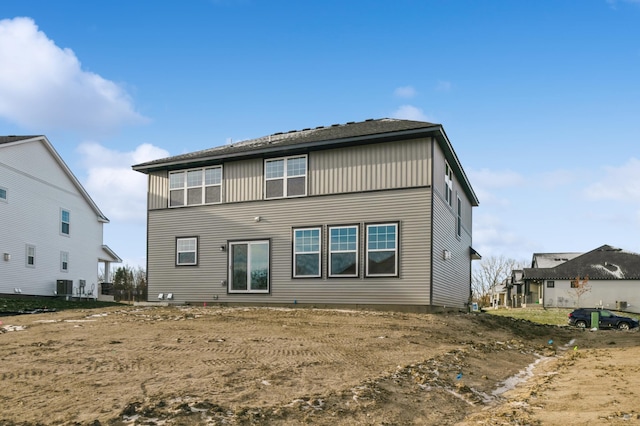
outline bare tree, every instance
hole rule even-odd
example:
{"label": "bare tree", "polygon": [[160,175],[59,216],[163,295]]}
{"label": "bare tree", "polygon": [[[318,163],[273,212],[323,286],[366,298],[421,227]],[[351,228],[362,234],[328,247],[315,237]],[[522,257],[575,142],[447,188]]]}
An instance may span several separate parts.
{"label": "bare tree", "polygon": [[496,290],[511,274],[512,270],[516,269],[520,269],[527,263],[524,261],[517,261],[511,258],[506,258],[502,255],[498,257],[492,256],[483,259],[479,262],[474,264],[474,268],[472,274],[472,298],[481,306],[488,306],[490,303],[491,296]]}
{"label": "bare tree", "polygon": [[575,279],[571,281],[571,288],[569,291],[570,294],[575,297],[577,303],[577,307],[581,307],[581,299],[583,295],[591,291],[591,286],[589,282],[589,278],[587,274],[582,281],[578,275]]}

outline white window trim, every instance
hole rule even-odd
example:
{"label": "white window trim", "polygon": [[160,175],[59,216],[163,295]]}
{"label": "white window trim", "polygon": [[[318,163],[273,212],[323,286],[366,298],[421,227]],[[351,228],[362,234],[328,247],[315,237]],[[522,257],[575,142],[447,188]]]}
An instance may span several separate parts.
{"label": "white window trim", "polygon": [[445,161],[445,200],[449,206],[452,206],[453,184],[453,172],[448,162]]}
{"label": "white window trim", "polygon": [[[26,244],[25,249],[25,266],[29,268],[35,268],[36,266],[36,246],[32,244]],[[29,264],[29,258],[32,257],[33,259],[33,264]],[[31,248],[33,251],[33,256],[30,256],[29,252]]]}
{"label": "white window trim", "polygon": [[[399,277],[399,224],[396,222],[391,222],[389,223],[374,223],[366,224],[365,260],[366,277]],[[396,231],[395,234],[395,264],[394,266],[395,272],[391,274],[374,274],[369,272],[369,252],[383,252],[392,251],[389,249],[369,249],[369,229],[373,227],[379,227],[381,226],[394,226]]]}
{"label": "white window trim", "polygon": [[[294,278],[318,278],[322,276],[322,259],[321,255],[322,251],[322,227],[301,227],[299,228],[293,228],[293,257],[292,272]],[[296,249],[296,231],[304,231],[306,230],[318,231],[319,243],[317,251],[302,251],[298,252]],[[317,255],[318,259],[318,273],[311,275],[304,275],[296,273],[296,262],[298,254],[302,254],[307,255],[313,254]]]}
{"label": "white window trim", "polygon": [[[359,261],[359,248],[360,244],[359,225],[340,225],[338,226],[328,226],[328,276],[331,278],[347,278],[358,277],[360,268]],[[335,251],[331,249],[331,230],[334,229],[345,229],[356,228],[356,246],[355,250],[335,250]],[[356,261],[355,266],[356,271],[355,274],[332,274],[332,253],[355,253],[355,257]]]}
{"label": "white window trim", "polygon": [[[59,227],[59,231],[60,235],[67,237],[70,237],[71,227],[71,214],[70,210],[64,208],[60,208]],[[69,220],[65,222],[63,218],[64,211],[65,212],[69,215]],[[66,223],[68,226],[68,231],[67,233],[63,232],[63,225]]]}
{"label": "white window trim", "polygon": [[[230,275],[228,281],[228,292],[231,294],[266,294],[270,293],[271,277],[271,240],[249,240],[247,241],[234,241],[228,243],[228,267]],[[247,290],[236,290],[232,289],[233,262],[232,249],[233,245],[247,245],[248,254],[250,251],[250,245],[264,244],[267,243],[267,256],[268,254],[267,263],[268,267],[267,272],[267,289],[251,289],[248,281],[247,286]],[[251,271],[252,258],[247,254],[247,272]]]}
{"label": "white window trim", "polygon": [[[292,156],[265,159],[264,164],[264,183],[263,192],[265,201],[266,200],[288,198],[306,197],[308,192],[308,155],[296,155]],[[288,174],[287,161],[288,159],[305,158],[305,171],[304,175],[293,175],[291,176]],[[305,181],[304,190],[304,194],[294,195],[287,195],[287,183],[288,179],[300,178],[304,177]],[[284,161],[283,176],[271,178],[267,178],[266,173],[267,167],[267,163],[277,161],[282,160]],[[267,197],[267,182],[273,180],[283,180],[283,196],[279,197]]]}
{"label": "white window trim", "polygon": [[[208,167],[189,169],[170,172],[168,178],[168,186],[169,196],[167,202],[169,208],[173,208],[190,207],[200,205],[222,204],[223,200],[222,186],[224,179],[224,171],[222,165]],[[206,184],[205,177],[205,171],[210,169],[220,169],[221,173],[220,184]],[[201,202],[197,204],[187,204],[188,198],[188,189],[198,188],[198,187],[202,189],[202,195]],[[220,201],[206,203],[206,188],[211,187],[216,187],[220,187]],[[197,186],[189,186],[187,177],[188,172],[201,171],[202,177],[201,185]],[[183,205],[171,206],[171,191],[175,191],[178,190],[183,190]],[[171,188],[171,175],[175,174],[184,174],[183,185],[181,188]]]}
{"label": "white window trim", "polygon": [[0,190],[4,191],[4,196],[0,196],[0,202],[4,202],[7,203],[8,201],[8,189],[4,187],[0,186]]}
{"label": "white window trim", "polygon": [[[65,251],[61,251],[60,254],[60,271],[64,273],[68,273],[69,271],[69,252]],[[64,268],[64,265],[65,261],[67,266],[68,267]]]}
{"label": "white window trim", "polygon": [[[198,241],[198,237],[176,237],[175,242],[175,266],[193,266],[198,265],[198,247],[199,243]],[[194,250],[179,250],[179,242],[187,240],[191,240],[195,241],[195,246]],[[180,253],[190,253],[194,251],[194,262],[180,262]]]}

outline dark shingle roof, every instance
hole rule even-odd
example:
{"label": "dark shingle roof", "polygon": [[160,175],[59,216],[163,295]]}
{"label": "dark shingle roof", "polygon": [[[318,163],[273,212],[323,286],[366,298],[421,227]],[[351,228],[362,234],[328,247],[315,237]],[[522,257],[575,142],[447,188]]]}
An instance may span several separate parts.
{"label": "dark shingle roof", "polygon": [[32,139],[32,138],[41,137],[41,135],[23,136],[19,136],[11,135],[9,136],[0,136],[0,144],[4,144],[23,140]]}
{"label": "dark shingle roof", "polygon": [[553,268],[524,268],[524,278],[528,280],[533,279],[547,280],[552,279],[572,279],[588,276],[590,280],[616,280],[620,279],[629,280],[636,280],[640,279],[640,254],[627,251],[607,245],[604,245],[596,249],[574,258]]}
{"label": "dark shingle roof", "polygon": [[354,138],[381,136],[401,132],[430,129],[434,130],[441,129],[441,125],[425,122],[395,119],[372,119],[361,122],[351,122],[344,124],[336,124],[305,129],[297,131],[280,132],[266,136],[194,152],[151,161],[133,166],[135,170],[144,172],[158,168],[165,168],[174,164],[184,165],[192,162],[242,156],[264,152],[283,151],[291,148],[318,145],[323,142],[336,144],[345,143]]}

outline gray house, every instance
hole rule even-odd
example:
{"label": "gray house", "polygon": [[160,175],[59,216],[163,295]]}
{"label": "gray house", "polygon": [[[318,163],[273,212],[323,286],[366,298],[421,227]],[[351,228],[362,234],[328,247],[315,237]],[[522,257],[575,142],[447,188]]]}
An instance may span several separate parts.
{"label": "gray house", "polygon": [[479,202],[441,124],[393,119],[379,119],[287,132],[135,165],[133,169],[148,175],[148,238],[147,269],[150,300],[169,300],[173,303],[205,303],[337,306],[363,306],[421,311],[436,309],[466,309],[470,298],[471,260],[480,256],[472,249],[472,209]]}
{"label": "gray house", "polygon": [[[608,245],[604,245],[584,254],[575,253],[548,254],[545,261],[539,253],[539,261],[533,265],[544,265],[545,267],[524,268],[522,280],[526,289],[535,289],[535,295],[545,307],[591,307],[600,306],[604,308],[640,312],[640,255]],[[583,291],[576,287],[576,277],[583,281],[588,277],[588,285]]]}

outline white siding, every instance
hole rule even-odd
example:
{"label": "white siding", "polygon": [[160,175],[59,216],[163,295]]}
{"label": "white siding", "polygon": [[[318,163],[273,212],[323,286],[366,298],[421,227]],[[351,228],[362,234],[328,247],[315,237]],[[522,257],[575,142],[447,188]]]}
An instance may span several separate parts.
{"label": "white siding", "polygon": [[[40,141],[0,147],[0,186],[7,188],[8,202],[0,204],[0,219],[3,225],[3,237],[0,241],[0,293],[13,293],[15,288],[21,288],[23,294],[40,295],[53,295],[57,279],[73,280],[76,288],[80,279],[86,280],[88,290],[97,285],[97,267],[102,245],[102,225],[95,212],[78,191],[72,182],[42,143]],[[60,235],[60,208],[70,211],[70,237]],[[36,249],[36,268],[26,267],[26,248],[27,244],[35,245]],[[60,251],[69,252],[69,272],[60,272]],[[10,261],[4,261],[4,253],[10,253]]]}
{"label": "white siding", "polygon": [[579,302],[575,290],[570,287],[571,280],[554,280],[554,288],[547,288],[547,280],[543,285],[545,307],[566,307],[571,308],[578,307],[578,303],[581,307],[591,307],[602,306],[607,309],[616,309],[616,303],[622,301],[627,302],[627,312],[633,312],[640,313],[640,280],[590,280],[589,283],[591,290],[582,295]]}

